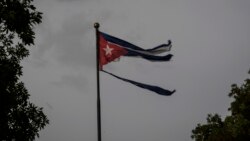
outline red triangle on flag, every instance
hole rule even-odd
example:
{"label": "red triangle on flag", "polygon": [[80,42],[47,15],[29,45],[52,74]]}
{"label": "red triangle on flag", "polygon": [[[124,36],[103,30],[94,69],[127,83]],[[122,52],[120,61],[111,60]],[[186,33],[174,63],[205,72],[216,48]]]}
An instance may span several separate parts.
{"label": "red triangle on flag", "polygon": [[127,52],[127,50],[116,44],[112,43],[109,42],[105,40],[105,39],[102,35],[98,34],[100,35],[99,44],[99,49],[100,55],[99,59],[100,65],[100,69],[102,69],[103,65],[107,64],[112,61],[113,61],[121,56],[126,54]]}

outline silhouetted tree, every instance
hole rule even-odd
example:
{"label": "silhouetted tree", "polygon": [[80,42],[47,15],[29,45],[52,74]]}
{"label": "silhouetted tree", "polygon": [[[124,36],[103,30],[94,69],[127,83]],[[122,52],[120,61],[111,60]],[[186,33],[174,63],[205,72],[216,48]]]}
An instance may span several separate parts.
{"label": "silhouetted tree", "polygon": [[42,18],[41,15],[43,13],[37,12],[35,6],[31,4],[33,0],[0,0],[0,140],[2,141],[6,140],[27,141],[33,140],[40,135],[37,133],[46,126],[49,122],[46,116],[43,112],[42,109],[29,102],[29,96],[28,92],[23,83],[19,79],[22,74],[22,67],[19,62],[25,57],[29,56],[29,52],[26,47],[34,44],[34,35],[33,26],[40,23]]}
{"label": "silhouetted tree", "polygon": [[207,118],[207,124],[202,125],[198,124],[197,126],[192,132],[191,138],[195,139],[197,141],[250,141],[250,79],[246,79],[244,84],[243,85],[239,87],[235,84],[232,85],[232,88],[230,93],[229,96],[230,97],[234,98],[234,100],[231,104],[231,107],[227,110],[231,111],[231,115],[227,116],[223,121],[219,115],[217,114],[213,115],[209,114]]}

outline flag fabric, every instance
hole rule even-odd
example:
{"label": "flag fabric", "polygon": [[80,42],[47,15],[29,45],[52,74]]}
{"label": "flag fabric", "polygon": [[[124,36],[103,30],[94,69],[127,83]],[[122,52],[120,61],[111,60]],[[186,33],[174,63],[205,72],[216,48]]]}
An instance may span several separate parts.
{"label": "flag fabric", "polygon": [[159,56],[158,54],[170,51],[172,45],[170,40],[169,39],[168,44],[162,44],[156,47],[149,49],[144,49],[132,44],[128,42],[112,36],[102,32],[99,32],[99,38],[100,42],[99,43],[100,47],[99,52],[100,50],[100,68],[102,68],[102,66],[112,61],[113,61],[121,56],[129,56],[134,57],[138,56],[148,60],[151,61],[169,61],[172,57],[173,56],[172,54],[168,54],[163,56]]}
{"label": "flag fabric", "polygon": [[169,39],[168,44],[162,44],[156,47],[149,49],[144,49],[128,42],[102,32],[99,32],[98,36],[99,36],[99,65],[100,63],[99,69],[104,72],[119,79],[145,89],[149,90],[161,95],[168,96],[172,95],[175,91],[176,90],[170,91],[156,86],[145,84],[131,80],[126,79],[113,74],[103,70],[103,65],[105,65],[113,61],[122,56],[135,57],[139,56],[150,61],[168,61],[172,58],[173,54],[162,55],[164,56],[159,56],[160,53],[162,53],[170,51],[171,47],[172,47],[171,42]]}
{"label": "flag fabric", "polygon": [[104,70],[100,70],[102,71],[117,78],[126,82],[128,82],[142,88],[147,89],[156,93],[160,95],[169,96],[173,94],[176,90],[170,91],[157,86],[150,85],[141,83],[139,82],[134,82],[136,81],[126,79],[113,74],[108,72]]}

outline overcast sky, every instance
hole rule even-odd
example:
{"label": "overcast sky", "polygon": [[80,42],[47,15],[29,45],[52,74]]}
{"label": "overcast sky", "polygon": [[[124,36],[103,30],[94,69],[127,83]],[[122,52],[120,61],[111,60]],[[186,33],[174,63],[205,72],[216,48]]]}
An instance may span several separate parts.
{"label": "overcast sky", "polygon": [[164,97],[124,82],[106,74],[100,72],[102,108],[102,129],[103,141],[190,141],[191,130],[195,128],[198,122],[204,123],[208,113],[217,113],[225,117],[231,100],[228,96],[233,83],[241,84],[249,76],[247,73],[250,67],[250,27],[250,0],[244,0],[121,0],[36,0],[35,5],[43,14],[43,23],[36,27],[36,46],[31,48],[30,56],[23,61],[24,71],[22,79],[31,95],[31,101],[43,108],[51,123],[42,130],[37,141],[97,141],[96,124],[96,88],[95,31],[92,25],[96,22],[100,22],[100,30],[107,33],[133,43],[146,49],[164,43],[171,38],[173,46],[171,52],[174,56],[170,62],[151,62],[138,58],[121,58],[119,62],[114,62],[105,66],[106,70],[123,77],[145,83],[157,85],[170,90],[177,89],[176,93],[169,97]]}

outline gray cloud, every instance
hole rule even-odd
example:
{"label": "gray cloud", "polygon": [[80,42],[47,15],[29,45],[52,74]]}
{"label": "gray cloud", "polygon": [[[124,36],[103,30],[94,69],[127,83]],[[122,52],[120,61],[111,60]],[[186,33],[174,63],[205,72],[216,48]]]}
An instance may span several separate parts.
{"label": "gray cloud", "polygon": [[[37,61],[33,61],[38,65],[43,65],[50,60],[55,60],[65,65],[73,66],[74,67],[87,65],[90,66],[92,62],[88,59],[95,55],[93,51],[89,48],[94,47],[92,43],[94,38],[91,40],[87,37],[85,35],[90,32],[88,28],[85,28],[89,26],[84,26],[84,18],[80,15],[74,15],[76,16],[70,18],[62,24],[62,30],[58,31],[59,32],[54,32],[47,30],[46,31],[48,32],[44,33],[40,33],[43,39],[43,42],[37,45],[38,50],[31,56]],[[48,58],[47,59],[48,53],[50,58]],[[42,27],[41,30],[43,29]]]}
{"label": "gray cloud", "polygon": [[58,0],[56,1],[63,2],[69,2],[82,1],[89,1],[87,0]]}
{"label": "gray cloud", "polygon": [[56,85],[58,87],[65,87],[72,88],[81,92],[87,92],[88,89],[85,88],[88,86],[88,82],[87,78],[86,78],[83,76],[79,74],[67,74],[69,75],[64,75],[59,79],[61,80],[57,81],[51,82],[51,84]]}
{"label": "gray cloud", "polygon": [[94,47],[92,44],[92,40],[88,40],[88,38],[86,38],[85,34],[89,32],[88,30],[84,29],[84,20],[81,15],[77,15],[71,18],[62,25],[63,30],[56,35],[55,46],[56,46],[55,50],[56,60],[66,65],[74,66],[77,65],[75,66],[81,65],[79,66],[87,65],[91,65],[91,61],[88,59],[95,54],[89,49],[92,45]]}
{"label": "gray cloud", "polygon": [[48,102],[46,102],[47,107],[51,110],[53,110],[53,106]]}

